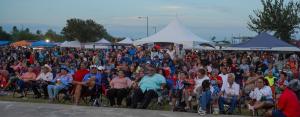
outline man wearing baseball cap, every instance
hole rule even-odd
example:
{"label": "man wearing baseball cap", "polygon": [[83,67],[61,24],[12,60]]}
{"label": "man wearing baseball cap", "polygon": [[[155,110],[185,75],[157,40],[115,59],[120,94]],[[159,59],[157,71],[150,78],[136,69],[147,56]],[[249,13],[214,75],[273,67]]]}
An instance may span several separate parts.
{"label": "man wearing baseball cap", "polygon": [[49,101],[52,102],[56,96],[57,94],[58,96],[59,91],[61,91],[63,89],[68,88],[68,86],[72,83],[73,77],[72,79],[72,75],[69,74],[69,70],[66,68],[62,68],[60,69],[60,73],[54,80],[50,81],[55,84],[51,85],[48,85],[47,89],[49,97]]}
{"label": "man wearing baseball cap", "polygon": [[98,70],[101,70],[101,68],[95,65],[91,65],[90,68],[90,72],[84,76],[83,80],[80,82],[76,82],[75,85],[75,95],[74,93],[75,100],[75,104],[78,105],[79,103],[80,98],[82,94],[92,95],[96,92],[96,88],[97,84],[99,87],[101,84],[102,75],[99,72],[98,74]]}

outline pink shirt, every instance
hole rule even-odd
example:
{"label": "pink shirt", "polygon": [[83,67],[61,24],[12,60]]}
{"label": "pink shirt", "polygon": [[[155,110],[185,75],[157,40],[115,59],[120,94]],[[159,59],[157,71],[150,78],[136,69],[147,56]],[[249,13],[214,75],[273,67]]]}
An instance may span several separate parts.
{"label": "pink shirt", "polygon": [[125,77],[126,78],[122,78],[116,77],[112,79],[110,83],[112,89],[113,88],[118,89],[127,88],[131,86],[132,82],[129,78]]}
{"label": "pink shirt", "polygon": [[32,72],[28,72],[24,73],[21,77],[23,79],[30,79],[35,80],[36,78],[36,74]]}

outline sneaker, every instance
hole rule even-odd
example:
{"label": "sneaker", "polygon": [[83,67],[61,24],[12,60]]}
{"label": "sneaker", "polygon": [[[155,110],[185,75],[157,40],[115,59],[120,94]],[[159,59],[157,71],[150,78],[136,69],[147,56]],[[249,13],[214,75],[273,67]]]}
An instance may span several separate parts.
{"label": "sneaker", "polygon": [[198,114],[201,113],[202,110],[200,106],[197,112]]}
{"label": "sneaker", "polygon": [[206,115],[206,111],[202,111],[202,112],[198,114],[201,116],[202,116]]}

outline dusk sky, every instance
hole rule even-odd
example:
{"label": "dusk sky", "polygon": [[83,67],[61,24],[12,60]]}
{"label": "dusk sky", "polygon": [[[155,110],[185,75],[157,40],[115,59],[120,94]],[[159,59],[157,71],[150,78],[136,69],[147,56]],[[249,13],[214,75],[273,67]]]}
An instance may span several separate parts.
{"label": "dusk sky", "polygon": [[[252,32],[247,29],[248,16],[253,14],[253,9],[260,9],[262,6],[259,0],[0,0],[0,25],[4,27],[5,30],[10,31],[13,25],[22,28],[29,27],[33,33],[38,29],[42,30],[44,33],[49,27],[59,33],[62,28],[66,25],[66,20],[72,18],[91,19],[104,26],[112,36],[123,37],[140,38],[146,36],[146,19],[138,19],[139,16],[149,16],[149,33],[153,35],[155,26],[159,30],[177,17],[186,27],[199,36],[210,41],[211,36],[216,36],[219,41],[227,37],[228,39],[232,36],[253,36],[257,33]],[[300,38],[299,33],[297,38]]]}

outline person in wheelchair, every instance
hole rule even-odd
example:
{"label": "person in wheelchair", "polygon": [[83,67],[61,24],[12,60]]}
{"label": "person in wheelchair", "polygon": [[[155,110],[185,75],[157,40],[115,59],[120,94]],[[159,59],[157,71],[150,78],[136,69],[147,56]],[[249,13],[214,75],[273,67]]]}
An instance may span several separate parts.
{"label": "person in wheelchair", "polygon": [[70,83],[71,84],[73,79],[72,76],[73,75],[68,74],[68,69],[66,68],[61,68],[60,71],[60,73],[56,76],[57,77],[50,82],[52,83],[47,86],[47,89],[49,97],[49,101],[52,102],[53,102],[53,101],[58,94],[62,89],[66,89],[70,87]]}
{"label": "person in wheelchair", "polygon": [[110,101],[110,105],[115,107],[115,99],[117,99],[117,104],[116,106],[119,107],[123,104],[122,103],[123,98],[127,97],[128,94],[130,89],[129,88],[131,87],[132,81],[127,77],[125,77],[124,71],[120,70],[119,72],[118,70],[118,76],[114,78],[110,81],[110,88],[112,88],[107,91],[107,96]]}
{"label": "person in wheelchair", "polygon": [[98,70],[103,70],[103,67],[99,66],[98,68],[96,65],[91,65],[90,68],[90,73],[86,74],[81,82],[75,81],[73,81],[73,83],[75,87],[75,91],[74,95],[75,101],[75,105],[78,105],[79,103],[80,98],[84,95],[92,96],[96,93],[97,89],[97,87],[100,87],[101,83],[101,79],[102,77],[100,73],[98,73]]}

